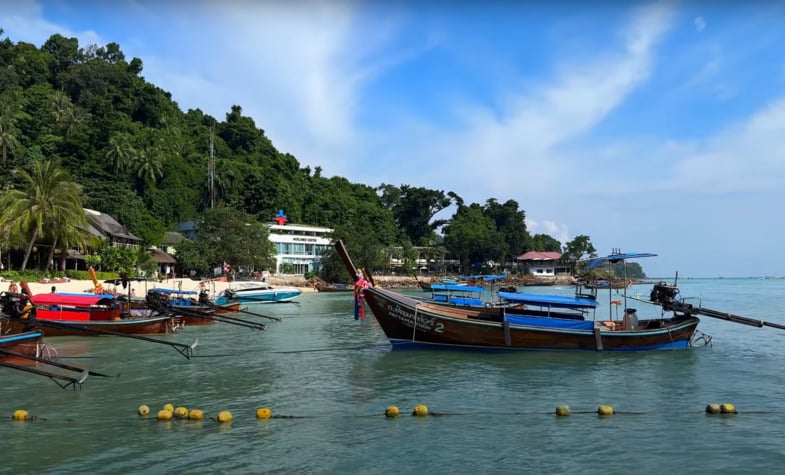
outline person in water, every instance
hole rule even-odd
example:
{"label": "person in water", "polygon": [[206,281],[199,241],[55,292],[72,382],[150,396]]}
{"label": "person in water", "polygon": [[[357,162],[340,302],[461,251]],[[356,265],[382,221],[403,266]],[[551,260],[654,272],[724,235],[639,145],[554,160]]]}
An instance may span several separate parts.
{"label": "person in water", "polygon": [[361,270],[358,270],[355,276],[356,279],[354,287],[355,315],[355,320],[365,320],[364,290],[372,285],[364,278]]}

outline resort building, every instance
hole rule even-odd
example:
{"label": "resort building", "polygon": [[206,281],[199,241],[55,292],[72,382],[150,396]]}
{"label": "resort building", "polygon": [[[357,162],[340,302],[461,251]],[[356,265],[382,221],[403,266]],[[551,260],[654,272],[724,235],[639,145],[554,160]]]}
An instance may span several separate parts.
{"label": "resort building", "polygon": [[523,267],[527,272],[537,277],[554,278],[559,274],[570,274],[570,267],[561,261],[562,254],[558,252],[540,251],[529,251],[516,258],[519,267]]}
{"label": "resort building", "polygon": [[106,239],[110,246],[123,246],[138,249],[142,242],[142,239],[132,234],[127,227],[122,225],[109,215],[95,210],[84,208],[88,223],[88,232],[94,236]]}
{"label": "resort building", "polygon": [[308,272],[316,272],[320,269],[322,256],[332,245],[331,235],[334,229],[323,227],[299,224],[283,224],[269,224],[269,239],[274,243],[276,251],[276,273],[289,274],[304,274]]}

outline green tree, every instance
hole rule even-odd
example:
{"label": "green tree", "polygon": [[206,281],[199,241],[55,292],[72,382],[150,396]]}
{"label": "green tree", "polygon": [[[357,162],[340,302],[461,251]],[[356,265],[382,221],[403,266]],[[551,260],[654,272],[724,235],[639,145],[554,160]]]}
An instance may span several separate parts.
{"label": "green tree", "polygon": [[143,180],[145,185],[154,184],[158,178],[163,176],[161,157],[160,151],[156,147],[148,146],[138,151],[135,157],[137,178],[138,177]]}
{"label": "green tree", "polygon": [[50,160],[35,163],[32,174],[20,169],[15,171],[23,183],[23,190],[13,189],[6,192],[0,199],[0,229],[8,226],[11,232],[27,236],[27,245],[21,271],[25,270],[33,247],[39,237],[48,232],[52,235],[57,234],[46,228],[54,224],[64,226],[79,226],[85,218],[82,203],[82,187],[74,182],[67,171],[61,168],[57,162]]}
{"label": "green tree", "polygon": [[12,91],[0,94],[0,163],[6,164],[10,155],[12,155],[19,149],[20,145],[19,139],[21,132],[18,127],[19,120],[26,117],[22,109],[25,102],[17,88]]}
{"label": "green tree", "polygon": [[579,261],[585,256],[592,258],[597,256],[597,252],[591,242],[589,237],[585,235],[578,235],[572,240],[566,243],[564,247],[563,259],[575,262]]}
{"label": "green tree", "polygon": [[129,138],[126,134],[119,133],[112,135],[105,153],[105,157],[113,166],[115,174],[122,172],[129,168],[136,158],[136,150],[131,146]]}
{"label": "green tree", "polygon": [[460,206],[450,223],[444,227],[445,236],[444,243],[450,254],[457,257],[461,263],[463,272],[468,272],[474,267],[482,268],[487,261],[492,260],[499,262],[504,253],[504,244],[493,220],[485,214],[483,208],[478,204],[474,203],[469,206]]}
{"label": "green tree", "polygon": [[561,242],[549,235],[545,234],[536,234],[531,237],[530,246],[530,250],[548,252],[562,252],[562,246]]}
{"label": "green tree", "polygon": [[427,241],[437,228],[445,224],[447,220],[433,220],[435,215],[452,204],[452,199],[442,191],[432,190],[426,188],[403,185],[399,188],[392,185],[383,184],[379,187],[381,203],[391,210],[398,226],[406,234],[413,244],[418,245]]}
{"label": "green tree", "polygon": [[510,262],[516,257],[524,252],[526,243],[530,240],[525,221],[525,212],[519,209],[518,203],[514,200],[508,200],[504,204],[500,204],[492,198],[486,201],[485,210],[485,214],[495,221],[496,227],[502,238],[505,245],[504,249],[503,262]]}
{"label": "green tree", "polygon": [[[241,266],[249,269],[267,269],[274,268],[275,262],[275,251],[273,243],[269,239],[269,229],[250,216],[235,209],[221,206],[213,209],[206,210],[200,223],[196,238],[198,249],[204,254],[204,258],[209,266],[220,266],[224,261],[233,266]],[[183,257],[178,248],[178,258]],[[189,267],[197,262],[189,262]]]}

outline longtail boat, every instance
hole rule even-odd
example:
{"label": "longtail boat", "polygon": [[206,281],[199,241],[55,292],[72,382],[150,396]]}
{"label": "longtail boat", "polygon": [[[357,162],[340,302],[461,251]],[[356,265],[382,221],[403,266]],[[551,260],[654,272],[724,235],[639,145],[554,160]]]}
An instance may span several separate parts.
{"label": "longtail boat", "polygon": [[[543,314],[508,313],[506,306],[496,308],[458,307],[426,302],[397,292],[375,287],[364,289],[365,300],[394,348],[445,348],[495,350],[566,350],[631,351],[684,348],[708,339],[694,338],[700,320],[689,312],[673,308],[669,317],[659,316],[648,319],[638,319],[635,309],[627,308],[621,321],[612,318],[592,320],[573,318],[560,318]],[[338,241],[335,247],[350,275],[356,275],[356,269],[342,242]],[[609,255],[615,261],[651,254]],[[513,293],[502,293],[501,297],[509,301],[521,300]]]}
{"label": "longtail boat", "polygon": [[[128,313],[124,313],[110,320],[68,319],[55,319],[38,318],[38,308],[34,303],[34,299],[29,296],[29,288],[24,286],[26,292],[21,294],[5,292],[0,293],[0,328],[6,328],[16,332],[34,330],[40,330],[48,336],[85,336],[108,335],[136,339],[170,346],[187,358],[191,357],[198,340],[189,345],[160,339],[151,338],[143,335],[175,332],[181,327],[170,314],[158,314],[140,317],[135,317]],[[44,312],[54,310],[44,308]],[[86,298],[89,296],[77,296]]]}
{"label": "longtail boat", "polygon": [[2,328],[0,331],[4,332],[8,331],[10,332],[0,335],[0,361],[6,361],[18,359],[18,355],[38,357],[41,355],[43,333],[39,331],[11,332],[11,328]]}
{"label": "longtail boat", "polygon": [[125,334],[161,334],[175,331],[179,329],[170,315],[159,314],[136,317],[123,312],[120,304],[103,295],[81,294],[39,294],[31,297],[27,294],[17,294],[5,292],[0,297],[0,308],[4,316],[4,326],[18,332],[42,327],[46,336],[96,335],[105,332]]}
{"label": "longtail boat", "polygon": [[[58,362],[47,358],[42,355],[44,346],[42,341],[43,333],[39,331],[28,331],[19,333],[3,333],[0,337],[0,366],[11,369],[47,377],[63,388],[71,386],[75,389],[83,384],[89,375],[108,377],[108,375],[91,371],[78,367]],[[47,366],[70,372],[77,372],[79,376],[72,376],[68,374],[63,374],[63,371],[55,372],[37,366]],[[1,333],[9,328],[0,328]]]}
{"label": "longtail boat", "polygon": [[64,321],[68,322],[79,321],[107,321],[120,319],[124,308],[112,296],[99,294],[66,294],[50,293],[48,294],[37,294],[30,297],[31,302],[35,306],[36,318],[43,320]]}

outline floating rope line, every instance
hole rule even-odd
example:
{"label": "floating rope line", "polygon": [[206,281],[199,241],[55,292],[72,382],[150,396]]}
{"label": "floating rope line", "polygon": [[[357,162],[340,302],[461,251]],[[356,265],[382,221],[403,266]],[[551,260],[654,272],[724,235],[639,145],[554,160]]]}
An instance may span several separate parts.
{"label": "floating rope line", "polygon": [[[311,415],[273,414],[267,407],[257,411],[257,420],[263,420],[276,419],[280,420],[344,418],[378,418],[393,419],[433,417],[488,416],[546,416],[562,418],[574,415],[589,415],[604,419],[616,416],[636,416],[653,414],[657,411],[616,411],[612,406],[600,405],[596,410],[589,410],[571,411],[568,406],[558,406],[555,411],[544,412],[540,411],[460,412],[440,412],[430,411],[425,405],[417,405],[409,417],[401,413],[396,406],[388,406],[384,412],[368,414],[344,414],[340,413]],[[217,414],[228,413],[230,419],[221,421],[219,417],[208,418],[203,410],[192,409],[199,412],[199,418],[177,416],[171,413],[168,418],[157,418],[152,415],[147,406],[143,404],[138,412],[138,417],[146,422],[162,422],[199,423],[212,421],[220,423],[231,422],[231,414],[226,411],[217,412]],[[709,404],[704,411],[686,411],[687,414],[697,415],[702,414],[707,417],[738,417],[738,412],[733,404]],[[21,409],[16,411],[9,419],[18,422],[23,421],[34,422],[75,422],[77,419],[70,418],[59,420],[49,420],[43,417],[33,415]],[[780,414],[784,411],[768,411],[753,410],[744,412],[744,414],[766,415]],[[259,416],[260,411],[264,411],[263,416]],[[144,413],[140,410],[145,407]]]}

